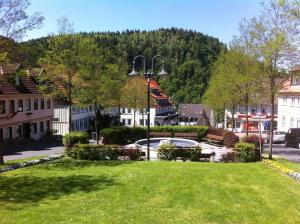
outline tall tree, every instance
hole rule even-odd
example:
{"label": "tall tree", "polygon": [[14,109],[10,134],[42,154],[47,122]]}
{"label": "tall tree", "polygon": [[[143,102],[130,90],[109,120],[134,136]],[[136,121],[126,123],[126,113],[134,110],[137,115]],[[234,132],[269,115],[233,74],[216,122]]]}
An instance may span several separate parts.
{"label": "tall tree", "polygon": [[33,13],[33,15],[28,15],[26,12],[31,3],[27,0],[0,0],[0,33],[4,36],[15,39],[16,40],[20,40],[25,35],[27,31],[35,29],[41,27],[44,19],[44,17],[38,12]]}
{"label": "tall tree", "polygon": [[128,108],[132,108],[133,110],[134,117],[133,122],[133,126],[137,125],[136,124],[136,113],[137,109],[141,109],[146,108],[147,104],[147,85],[146,80],[142,77],[135,77],[129,79],[124,86],[122,90],[123,94],[122,95],[122,105]]}
{"label": "tall tree", "polygon": [[94,39],[89,37],[84,37],[79,40],[79,48],[81,53],[80,62],[80,69],[78,74],[77,85],[75,85],[79,88],[76,89],[75,94],[77,101],[82,104],[90,104],[94,105],[95,111],[95,123],[96,136],[97,144],[99,144],[99,130],[98,126],[102,108],[108,106],[114,106],[114,100],[118,97],[120,89],[120,80],[124,79],[126,68],[125,72],[120,64],[114,64],[115,62],[110,54],[110,52],[105,50],[98,47]]}
{"label": "tall tree", "polygon": [[240,25],[240,31],[241,35],[244,39],[244,43],[252,49],[252,53],[262,64],[262,78],[267,84],[269,101],[272,106],[269,153],[269,158],[272,159],[273,130],[274,130],[275,101],[277,93],[282,86],[284,80],[287,78],[282,71],[289,66],[289,63],[293,63],[293,55],[295,55],[297,48],[293,39],[298,28],[296,23],[287,19],[278,2],[271,0],[267,4],[263,4],[263,9],[262,13],[259,17],[248,20],[244,20]]}
{"label": "tall tree", "polygon": [[[56,87],[56,91],[53,91],[53,95],[54,94],[67,102],[69,107],[68,120],[69,118],[69,131],[72,131],[72,107],[74,100],[74,91],[76,88],[75,84],[78,73],[80,66],[81,54],[79,45],[80,41],[80,38],[74,35],[68,34],[70,35],[61,35],[53,37],[49,40],[49,45],[48,49],[45,53],[44,57],[40,59],[39,63],[46,69],[48,75],[46,78],[53,82]],[[71,27],[67,27],[63,26],[67,23],[62,23],[58,20],[58,29],[71,31],[73,29]]]}

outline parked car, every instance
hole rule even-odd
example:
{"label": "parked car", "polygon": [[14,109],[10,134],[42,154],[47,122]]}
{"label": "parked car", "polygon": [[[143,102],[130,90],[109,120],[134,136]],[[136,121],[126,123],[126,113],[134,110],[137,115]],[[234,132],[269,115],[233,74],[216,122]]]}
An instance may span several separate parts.
{"label": "parked car", "polygon": [[[285,141],[285,139],[286,133],[282,131],[274,131],[273,134],[273,143],[284,143]],[[266,142],[268,143],[270,139],[270,134],[268,134],[266,138]]]}
{"label": "parked car", "polygon": [[300,128],[290,128],[285,137],[285,146],[288,147],[288,146],[292,147],[296,147],[300,149]]}

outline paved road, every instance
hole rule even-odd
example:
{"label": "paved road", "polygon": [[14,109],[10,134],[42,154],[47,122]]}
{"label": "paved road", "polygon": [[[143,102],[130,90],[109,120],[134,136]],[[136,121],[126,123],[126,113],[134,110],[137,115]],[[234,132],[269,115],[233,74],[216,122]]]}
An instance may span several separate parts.
{"label": "paved road", "polygon": [[[300,149],[288,147],[286,147],[282,144],[274,144],[273,147],[273,155],[278,156],[279,156],[286,159],[295,162],[299,162],[300,164]],[[268,153],[268,147],[269,146],[265,145],[265,149],[264,151]]]}
{"label": "paved road", "polygon": [[59,142],[45,143],[41,143],[37,142],[36,144],[28,146],[23,146],[15,147],[5,148],[4,153],[4,161],[27,158],[37,156],[50,155],[58,153],[63,153],[64,149],[63,145]]}

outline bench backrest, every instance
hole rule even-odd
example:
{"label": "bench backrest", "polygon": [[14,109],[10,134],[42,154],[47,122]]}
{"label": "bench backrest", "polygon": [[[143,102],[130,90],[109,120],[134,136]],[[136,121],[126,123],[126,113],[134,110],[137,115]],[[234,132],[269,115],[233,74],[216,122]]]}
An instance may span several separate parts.
{"label": "bench backrest", "polygon": [[198,134],[196,133],[174,133],[174,136],[177,137],[198,137]]}
{"label": "bench backrest", "polygon": [[208,139],[217,140],[223,141],[224,139],[224,137],[222,136],[214,135],[210,134],[206,134],[208,135],[206,136]]}

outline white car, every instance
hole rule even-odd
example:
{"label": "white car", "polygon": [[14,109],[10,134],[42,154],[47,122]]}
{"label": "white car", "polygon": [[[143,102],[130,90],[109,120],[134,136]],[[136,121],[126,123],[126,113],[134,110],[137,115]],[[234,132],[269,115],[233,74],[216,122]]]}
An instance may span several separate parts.
{"label": "white car", "polygon": [[[285,137],[286,133],[282,131],[274,131],[273,134],[273,143],[284,143],[285,141]],[[266,142],[269,142],[270,135],[268,133],[268,136],[266,138]]]}

